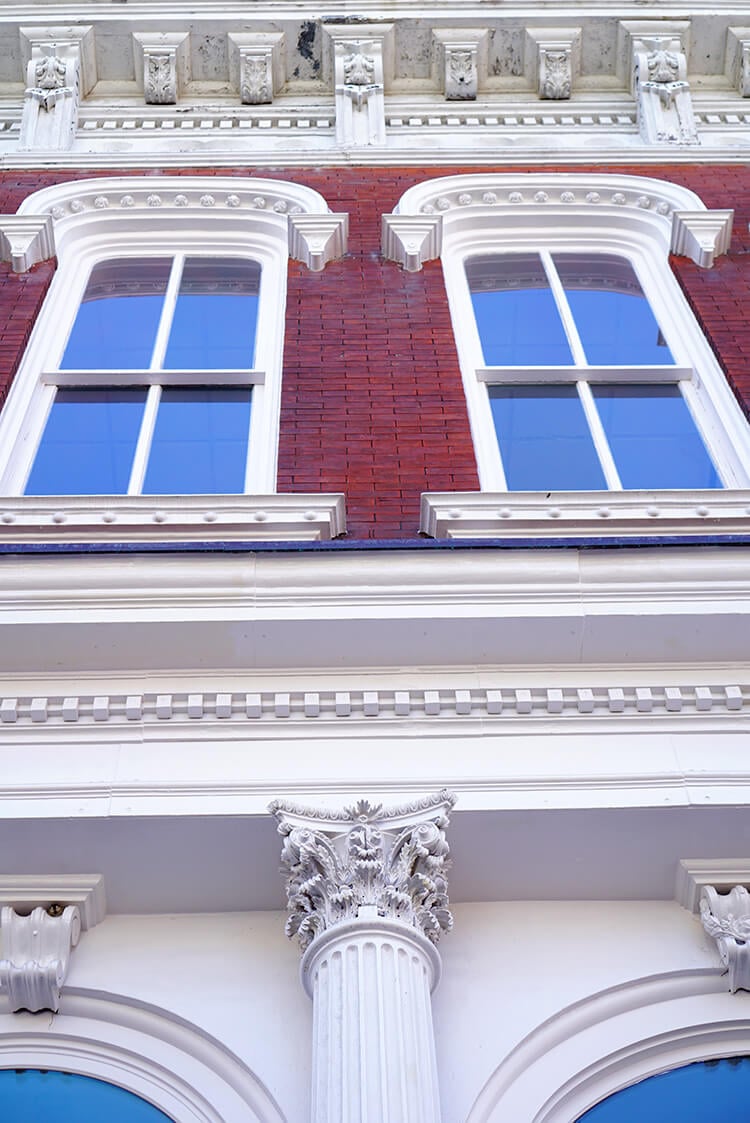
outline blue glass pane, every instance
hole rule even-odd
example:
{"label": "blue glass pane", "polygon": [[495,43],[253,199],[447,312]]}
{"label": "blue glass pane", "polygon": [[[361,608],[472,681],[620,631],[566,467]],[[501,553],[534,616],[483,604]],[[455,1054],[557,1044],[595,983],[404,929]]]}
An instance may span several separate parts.
{"label": "blue glass pane", "polygon": [[169,1123],[169,1118],[157,1108],[122,1088],[89,1077],[52,1071],[22,1070],[7,1070],[0,1070],[0,1117],[4,1120],[22,1120],[26,1123],[79,1123],[86,1121],[105,1120],[109,1123]]}
{"label": "blue glass pane", "polygon": [[660,488],[693,489],[722,487],[722,483],[698,432],[691,414],[678,386],[653,384],[614,385],[607,384],[591,386],[601,419],[623,487],[627,489],[651,489]]}
{"label": "blue glass pane", "polygon": [[254,355],[260,268],[257,262],[236,258],[218,259],[188,258],[185,262],[164,365],[166,369],[252,369]]}
{"label": "blue glass pane", "polygon": [[574,386],[552,385],[521,387],[491,387],[489,396],[504,469],[509,490],[582,490],[606,488],[606,482],[596,454],[580,400]]}
{"label": "blue glass pane", "polygon": [[144,494],[181,494],[242,493],[244,488],[250,418],[251,389],[234,389],[180,388],[163,390],[158,412],[143,490]]}
{"label": "blue glass pane", "polygon": [[588,362],[593,365],[658,365],[673,364],[674,360],[661,334],[659,327],[630,262],[616,255],[555,254],[553,259],[563,284]]}
{"label": "blue glass pane", "polygon": [[59,389],[56,394],[25,490],[27,495],[47,495],[122,494],[127,492],[133,458],[139,432],[146,395],[145,389],[119,389],[97,390]]}
{"label": "blue glass pane", "polygon": [[61,369],[104,370],[149,368],[171,265],[171,259],[124,259],[102,262],[95,266],[91,275],[61,362]]}
{"label": "blue glass pane", "polygon": [[572,363],[572,356],[556,306],[539,254],[509,255],[473,258],[466,263],[466,271],[485,363],[492,366],[567,365]]}
{"label": "blue glass pane", "polygon": [[579,1117],[579,1123],[651,1123],[674,1121],[681,1123],[710,1123],[733,1120],[739,1123],[750,1118],[750,1057],[738,1057],[688,1065],[647,1079],[611,1096]]}

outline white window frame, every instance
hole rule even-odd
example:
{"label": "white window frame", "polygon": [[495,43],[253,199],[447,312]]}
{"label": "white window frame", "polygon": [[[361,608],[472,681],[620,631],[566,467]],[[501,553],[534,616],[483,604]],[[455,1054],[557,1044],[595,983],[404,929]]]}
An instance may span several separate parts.
{"label": "white window frame", "polygon": [[[115,522],[121,538],[153,522],[179,523],[184,537],[204,536],[255,537],[329,538],[344,531],[341,496],[275,496],[286,300],[287,265],[290,253],[315,270],[346,250],[347,216],[330,213],[324,199],[314,190],[290,182],[247,178],[119,177],[59,184],[28,197],[18,214],[51,216],[58,266],[0,417],[0,486],[7,537],[15,527],[53,522],[80,525],[80,534],[88,539],[91,520]],[[54,396],[54,385],[146,385],[141,373],[110,371],[71,374],[58,368],[92,269],[98,262],[122,258],[178,256],[233,257],[253,260],[261,266],[254,365],[250,372],[199,371],[172,377],[175,372],[153,372],[158,384],[253,386],[246,487],[258,503],[246,497],[184,496],[181,515],[175,520],[174,503],[155,513],[158,497],[140,495],[89,497],[76,504],[67,497],[39,497],[22,495]],[[243,498],[247,527],[238,529]],[[253,518],[264,525],[252,528]]]}
{"label": "white window frame", "polygon": [[[709,212],[691,191],[663,181],[623,175],[492,173],[449,177],[420,184],[403,195],[394,214],[384,218],[384,251],[411,269],[437,256],[441,257],[483,497],[425,494],[423,502],[421,530],[436,537],[479,536],[533,532],[540,520],[556,534],[573,533],[592,519],[611,519],[610,532],[623,526],[617,510],[632,527],[646,525],[655,534],[654,503],[670,506],[670,532],[680,528],[675,508],[690,499],[701,508],[696,524],[710,516],[706,504],[727,510],[728,494],[737,499],[750,485],[750,429],[712,351],[669,266],[669,252],[688,253],[704,267],[728,247],[732,212]],[[481,255],[539,252],[613,253],[631,262],[674,358],[674,367],[648,368],[645,381],[680,382],[697,427],[724,483],[724,488],[691,493],[676,491],[637,492],[620,490],[555,493],[548,510],[539,506],[540,493],[507,491],[488,395],[488,384],[576,380],[576,367],[526,371],[486,367],[465,270],[467,260]],[[639,381],[637,368],[590,368],[588,372],[600,381]],[[732,509],[741,522],[747,523],[748,503],[743,500]]]}

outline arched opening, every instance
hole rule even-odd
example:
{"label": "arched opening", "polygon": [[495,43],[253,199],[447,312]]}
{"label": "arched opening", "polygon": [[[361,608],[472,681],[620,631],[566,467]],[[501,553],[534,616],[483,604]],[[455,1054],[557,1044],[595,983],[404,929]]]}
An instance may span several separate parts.
{"label": "arched opening", "polygon": [[82,1119],[107,1119],[109,1123],[171,1123],[169,1117],[156,1107],[124,1088],[95,1078],[67,1072],[28,1068],[0,1070],[0,1117],[24,1119],[30,1123],[39,1123],[53,1116],[59,1123],[70,1123]]}
{"label": "arched opening", "polygon": [[625,1088],[606,1098],[578,1118],[578,1123],[628,1123],[638,1117],[648,1123],[653,1120],[679,1118],[682,1123],[704,1123],[705,1119],[724,1118],[744,1118],[750,1101],[750,1056],[735,1056],[697,1062],[655,1075]]}

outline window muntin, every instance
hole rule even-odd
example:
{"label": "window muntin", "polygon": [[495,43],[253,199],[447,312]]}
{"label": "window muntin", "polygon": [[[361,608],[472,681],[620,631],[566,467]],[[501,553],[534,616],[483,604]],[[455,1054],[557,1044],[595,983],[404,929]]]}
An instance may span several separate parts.
{"label": "window muntin", "polygon": [[94,264],[57,370],[46,376],[49,411],[24,491],[28,495],[69,494],[177,494],[242,493],[246,487],[254,356],[261,269],[253,259],[175,254],[171,257],[111,259]]}
{"label": "window muntin", "polygon": [[617,254],[544,251],[514,252],[469,257],[464,264],[482,355],[487,366],[477,372],[485,382],[500,456],[503,485],[509,490],[584,490],[636,488],[714,488],[724,486],[681,390],[692,371],[677,366],[629,259]]}

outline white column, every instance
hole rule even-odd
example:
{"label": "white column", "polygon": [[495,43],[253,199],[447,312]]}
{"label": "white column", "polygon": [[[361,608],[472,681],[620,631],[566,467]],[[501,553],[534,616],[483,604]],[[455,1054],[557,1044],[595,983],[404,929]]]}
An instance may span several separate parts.
{"label": "white column", "polygon": [[444,792],[415,804],[385,811],[364,801],[341,812],[316,812],[280,803],[271,805],[285,840],[281,857],[289,872],[287,887],[289,905],[288,936],[297,936],[303,951],[300,977],[314,1005],[313,1038],[312,1123],[440,1123],[440,1108],[430,995],[440,977],[440,960],[435,944],[451,924],[445,876],[449,852],[444,832],[454,797]]}

